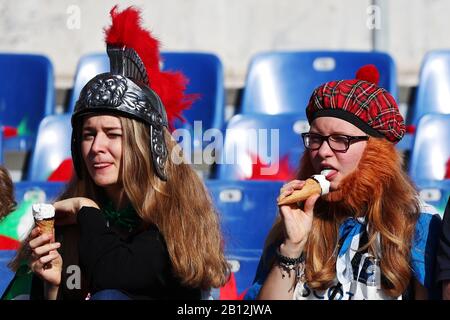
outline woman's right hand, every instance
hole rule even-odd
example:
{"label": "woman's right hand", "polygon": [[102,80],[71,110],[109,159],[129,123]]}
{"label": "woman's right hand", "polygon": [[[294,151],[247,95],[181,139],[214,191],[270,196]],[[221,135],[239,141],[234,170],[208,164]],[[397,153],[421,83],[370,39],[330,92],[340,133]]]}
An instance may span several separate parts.
{"label": "woman's right hand", "polygon": [[76,224],[77,219],[77,215],[81,208],[85,206],[93,207],[98,209],[100,207],[93,200],[83,197],[73,197],[75,198],[70,198],[58,201],[53,204],[55,211],[55,223],[58,225],[65,225]]}
{"label": "woman's right hand", "polygon": [[35,227],[31,232],[28,245],[31,251],[31,255],[29,263],[30,269],[42,279],[53,286],[59,286],[61,281],[61,275],[63,262],[61,256],[57,250],[61,244],[58,242],[51,242],[54,237],[53,235],[45,234],[40,235],[39,227]]}
{"label": "woman's right hand", "polygon": [[[303,210],[299,208],[297,204],[285,205],[280,206],[280,213],[285,229],[285,238],[284,242],[280,247],[280,253],[288,257],[297,258],[302,252],[312,226],[313,216],[313,211],[316,200],[319,198],[319,195],[313,195],[306,200]],[[305,181],[301,180],[293,180],[283,186],[280,191],[280,195],[277,200],[280,200],[292,194],[294,190],[300,189],[305,185]]]}

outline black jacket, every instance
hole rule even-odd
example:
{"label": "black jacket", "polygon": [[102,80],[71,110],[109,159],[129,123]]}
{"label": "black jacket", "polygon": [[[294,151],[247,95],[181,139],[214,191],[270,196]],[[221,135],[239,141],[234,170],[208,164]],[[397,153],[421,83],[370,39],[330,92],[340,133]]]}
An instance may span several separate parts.
{"label": "black jacket", "polygon": [[[82,298],[87,291],[93,294],[104,289],[117,289],[134,299],[201,299],[201,289],[188,288],[182,285],[178,279],[173,275],[171,262],[163,236],[155,225],[150,225],[147,229],[124,238],[108,226],[104,216],[98,209],[91,207],[82,207],[77,216],[79,231],[78,253],[80,268],[82,272],[84,285],[87,289],[82,290],[75,294],[73,289],[69,288],[67,283],[70,276],[63,275],[59,292],[58,299],[67,299]],[[42,282],[35,276],[33,280],[32,298],[37,299],[42,298],[41,293],[43,293]],[[68,270],[69,264],[65,259],[66,253],[61,252],[64,263],[63,270]]]}

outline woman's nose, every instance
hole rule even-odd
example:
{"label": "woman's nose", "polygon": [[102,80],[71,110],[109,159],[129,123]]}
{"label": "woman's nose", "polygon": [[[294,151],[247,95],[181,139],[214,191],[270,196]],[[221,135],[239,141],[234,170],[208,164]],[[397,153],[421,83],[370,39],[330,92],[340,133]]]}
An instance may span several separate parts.
{"label": "woman's nose", "polygon": [[319,149],[318,148],[318,153],[322,158],[326,158],[334,155],[334,152],[329,145],[329,144],[327,140],[324,140],[321,145]]}
{"label": "woman's nose", "polygon": [[104,151],[107,143],[106,138],[103,134],[99,133],[95,136],[91,148],[92,151],[96,153]]}

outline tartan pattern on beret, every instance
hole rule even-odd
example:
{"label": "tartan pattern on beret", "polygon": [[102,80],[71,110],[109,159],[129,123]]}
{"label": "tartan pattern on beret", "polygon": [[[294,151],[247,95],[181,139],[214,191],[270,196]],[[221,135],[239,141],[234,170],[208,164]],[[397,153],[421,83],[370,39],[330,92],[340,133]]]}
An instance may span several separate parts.
{"label": "tartan pattern on beret", "polygon": [[396,143],[401,140],[405,132],[405,127],[404,120],[399,111],[396,101],[389,92],[373,83],[362,80],[353,79],[355,80],[344,80],[327,82],[315,89],[306,108],[306,112],[309,123],[311,124],[313,120],[319,117],[328,116],[341,118],[353,124],[371,136],[384,137],[391,142]]}

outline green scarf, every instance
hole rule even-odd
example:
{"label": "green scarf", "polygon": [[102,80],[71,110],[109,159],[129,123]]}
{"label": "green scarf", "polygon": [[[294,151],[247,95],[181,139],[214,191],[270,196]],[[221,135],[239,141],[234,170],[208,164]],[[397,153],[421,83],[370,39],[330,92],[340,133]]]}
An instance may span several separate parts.
{"label": "green scarf", "polygon": [[113,225],[117,226],[130,231],[136,228],[142,223],[142,219],[138,216],[134,208],[130,205],[123,209],[119,210],[114,209],[113,202],[109,201],[102,210],[108,222]]}

